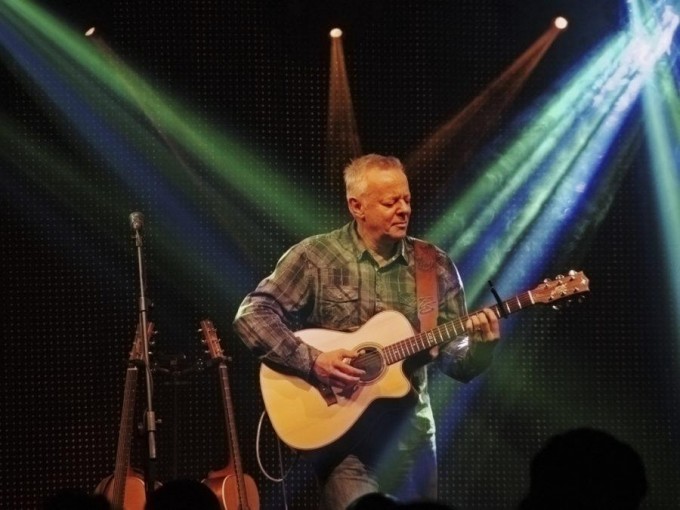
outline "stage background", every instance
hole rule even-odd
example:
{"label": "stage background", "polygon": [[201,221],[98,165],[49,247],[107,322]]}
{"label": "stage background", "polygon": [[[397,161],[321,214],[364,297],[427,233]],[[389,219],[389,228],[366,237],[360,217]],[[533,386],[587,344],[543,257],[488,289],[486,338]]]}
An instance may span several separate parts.
{"label": "stage background", "polygon": [[[257,382],[258,362],[233,334],[230,326],[242,297],[270,272],[284,249],[305,237],[346,223],[339,167],[326,167],[330,28],[342,25],[348,77],[363,151],[391,154],[406,159],[429,134],[463,108],[544,31],[560,6],[573,26],[555,42],[509,110],[474,121],[496,125],[488,138],[512,136],[512,120],[603,39],[625,23],[622,7],[603,2],[502,2],[493,0],[329,2],[323,7],[312,1],[117,1],[77,9],[67,3],[44,3],[79,31],[91,19],[97,20],[99,39],[159,91],[180,101],[207,132],[215,128],[235,146],[211,146],[216,166],[190,155],[139,112],[123,123],[106,96],[86,106],[97,112],[99,122],[77,121],[83,100],[77,95],[51,96],[21,63],[40,66],[2,46],[2,211],[2,376],[0,426],[0,508],[36,508],[50,495],[69,487],[91,490],[113,469],[126,361],[135,331],[137,284],[135,249],[128,221],[130,211],[143,211],[150,317],[158,328],[156,358],[163,367],[188,368],[204,356],[197,328],[201,319],[211,317],[233,362],[229,368],[245,470],[257,480],[263,508],[284,508],[282,488],[262,477],[255,461],[256,427],[262,408]],[[646,148],[641,141],[620,164],[621,183],[603,220],[578,239],[562,239],[564,248],[547,260],[545,273],[535,274],[535,283],[571,269],[583,269],[591,279],[592,293],[586,303],[557,312],[535,307],[511,319],[492,368],[467,386],[433,374],[432,393],[437,408],[441,499],[461,509],[513,507],[528,490],[530,459],[551,435],[583,425],[603,429],[632,445],[643,457],[651,487],[643,508],[671,508],[680,506],[679,483],[677,344],[666,304],[668,290],[661,262]],[[206,367],[181,376],[155,374],[160,481],[181,477],[199,479],[226,462],[225,434],[216,372]],[[449,158],[433,156],[428,167],[411,178],[415,210],[410,234],[421,237],[478,173],[474,158],[454,168]],[[301,460],[293,466],[285,487],[289,508],[316,508],[317,489],[308,466]],[[270,429],[265,427],[261,453],[268,469],[278,475],[277,446]],[[133,464],[142,468],[141,441],[134,442]],[[260,179],[247,196],[237,184]],[[135,146],[138,129],[152,142]],[[232,166],[215,169],[228,151]],[[295,460],[284,448],[284,466]],[[507,296],[526,289],[498,289]],[[138,417],[144,395],[140,377]],[[475,142],[460,136],[457,147]],[[489,293],[477,305],[493,302]]]}

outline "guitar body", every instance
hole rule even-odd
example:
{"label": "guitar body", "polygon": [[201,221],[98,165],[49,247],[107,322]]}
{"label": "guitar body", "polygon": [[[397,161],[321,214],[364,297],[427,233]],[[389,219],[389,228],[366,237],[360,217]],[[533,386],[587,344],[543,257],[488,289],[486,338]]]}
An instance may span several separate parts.
{"label": "guitar body", "polygon": [[[339,447],[339,451],[363,436],[377,417],[392,409],[412,405],[405,396],[413,394],[407,375],[411,370],[411,361],[417,366],[429,361],[427,351],[436,346],[451,342],[467,342],[466,322],[480,310],[444,323],[428,331],[415,334],[408,320],[399,312],[387,311],[377,314],[356,331],[351,333],[320,329],[308,329],[295,333],[301,340],[323,352],[344,348],[360,354],[350,364],[366,371],[358,386],[351,391],[339,392],[322,384],[312,385],[282,368],[277,369],[263,364],[260,373],[261,390],[266,409],[275,432],[290,447],[308,452],[323,449],[325,454]],[[589,291],[589,280],[583,273],[571,270],[566,276],[557,275],[554,280],[546,279],[538,286],[488,308],[500,319],[536,304],[554,305],[561,300],[570,300]]]}
{"label": "guitar body", "polygon": [[[353,392],[345,394],[334,391],[336,402],[330,404],[317,388],[300,378],[281,373],[263,364],[260,373],[261,388],[265,406],[274,430],[292,448],[300,450],[316,450],[327,446],[344,436],[362,419],[361,426],[387,411],[389,406],[370,406],[376,401],[383,399],[396,399],[406,396],[412,387],[403,369],[403,361],[392,364],[381,363],[374,372],[367,374]],[[324,352],[342,348],[358,352],[365,350],[379,352],[386,346],[415,334],[410,323],[402,314],[395,311],[384,311],[374,316],[357,331],[349,333],[320,329],[308,329],[294,333],[304,342]],[[372,414],[364,416],[365,411],[371,407]]]}
{"label": "guitar body", "polygon": [[246,493],[242,495],[239,494],[239,483],[235,473],[231,470],[227,468],[222,470],[210,472],[207,478],[201,482],[208,486],[216,495],[220,501],[223,510],[259,510],[260,506],[259,493],[255,482],[251,476],[247,474],[243,474],[243,485]]}
{"label": "guitar body", "polygon": [[[113,510],[144,510],[146,502],[145,482],[141,475],[130,469],[125,479],[124,498],[123,507]],[[114,475],[110,475],[103,479],[95,489],[95,494],[101,494],[111,503],[114,499]]]}
{"label": "guitar body", "polygon": [[210,319],[203,319],[201,323],[201,330],[204,336],[203,342],[212,358],[219,360],[218,369],[225,416],[225,425],[227,433],[227,442],[229,449],[229,463],[223,469],[210,472],[202,482],[206,485],[217,495],[223,510],[260,510],[259,494],[253,478],[243,472],[240,449],[238,442],[235,418],[226,360],[214,327]]}

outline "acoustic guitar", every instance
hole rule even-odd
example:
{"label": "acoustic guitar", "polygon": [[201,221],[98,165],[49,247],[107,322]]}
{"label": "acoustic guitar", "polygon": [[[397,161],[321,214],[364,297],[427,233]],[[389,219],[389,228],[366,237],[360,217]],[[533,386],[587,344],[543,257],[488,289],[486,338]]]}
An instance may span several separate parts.
{"label": "acoustic guitar", "polygon": [[[385,311],[377,314],[356,331],[350,333],[320,329],[307,329],[294,333],[300,340],[323,352],[343,348],[360,354],[349,363],[366,372],[352,392],[321,384],[314,385],[296,376],[265,364],[261,365],[260,378],[261,389],[266,409],[275,432],[291,448],[310,452],[338,446],[336,442],[349,436],[355,440],[363,434],[377,418],[393,407],[390,400],[406,398],[412,387],[403,366],[405,360],[433,347],[450,342],[461,343],[467,341],[465,325],[471,314],[440,325],[432,330],[416,334],[407,318],[397,311]],[[572,271],[566,276],[559,275],[553,280],[547,279],[535,288],[489,308],[500,318],[538,304],[553,304],[589,291],[589,279],[581,272]]]}
{"label": "acoustic guitar", "polygon": [[227,436],[227,444],[229,448],[229,458],[228,465],[222,469],[210,472],[202,482],[206,485],[217,495],[224,510],[260,510],[259,494],[253,478],[243,472],[235,421],[235,417],[229,382],[226,360],[214,327],[210,320],[206,319],[201,321],[201,330],[204,337],[203,342],[207,347],[211,358],[218,361],[218,368],[220,379],[220,387],[223,399]]}
{"label": "acoustic guitar", "polygon": [[[104,495],[114,510],[144,510],[146,502],[146,496],[144,476],[130,466],[130,458],[137,384],[138,380],[138,369],[136,365],[143,359],[142,325],[138,325],[132,349],[130,353],[128,367],[126,372],[124,394],[114,472],[102,480],[95,489],[95,493]],[[154,334],[154,324],[150,321],[147,326],[148,339]]]}

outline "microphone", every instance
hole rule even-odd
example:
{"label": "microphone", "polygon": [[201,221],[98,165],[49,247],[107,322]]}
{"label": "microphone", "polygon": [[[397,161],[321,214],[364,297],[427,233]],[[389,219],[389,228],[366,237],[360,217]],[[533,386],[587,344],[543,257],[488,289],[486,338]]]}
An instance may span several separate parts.
{"label": "microphone", "polygon": [[130,214],[129,218],[132,229],[136,231],[140,230],[143,226],[144,222],[144,217],[142,213],[140,212],[134,212]]}

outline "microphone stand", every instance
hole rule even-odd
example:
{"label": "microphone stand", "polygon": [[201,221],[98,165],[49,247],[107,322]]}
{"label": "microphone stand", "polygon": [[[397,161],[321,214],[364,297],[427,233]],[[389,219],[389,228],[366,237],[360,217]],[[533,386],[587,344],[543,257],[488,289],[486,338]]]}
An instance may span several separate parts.
{"label": "microphone stand", "polygon": [[138,306],[142,328],[143,354],[143,359],[145,370],[146,396],[146,409],[143,421],[145,432],[147,436],[147,457],[145,465],[145,489],[147,502],[155,487],[156,475],[156,444],[155,440],[156,424],[155,412],[153,410],[153,381],[150,366],[149,353],[150,349],[147,331],[147,299],[145,293],[146,286],[141,229],[143,225],[143,215],[137,212],[130,215],[131,226],[135,232],[135,242],[137,250],[140,290]]}

